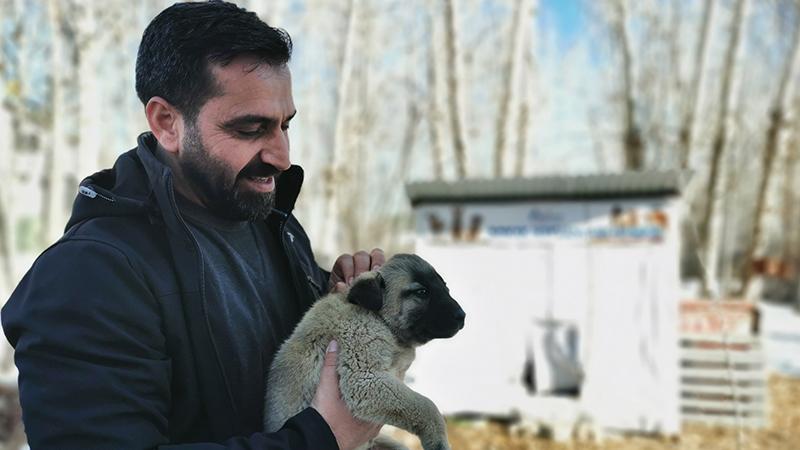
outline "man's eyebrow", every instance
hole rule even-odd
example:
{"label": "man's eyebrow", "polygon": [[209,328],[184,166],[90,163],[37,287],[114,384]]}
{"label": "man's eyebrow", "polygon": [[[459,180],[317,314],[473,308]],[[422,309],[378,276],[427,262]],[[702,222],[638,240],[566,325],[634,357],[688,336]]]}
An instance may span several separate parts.
{"label": "man's eyebrow", "polygon": [[[277,124],[278,122],[277,118],[251,114],[246,114],[248,115],[239,116],[224,122],[221,126],[228,129],[243,126],[257,124],[267,127]],[[289,121],[296,115],[297,111],[295,110],[292,114],[285,119],[285,123]]]}

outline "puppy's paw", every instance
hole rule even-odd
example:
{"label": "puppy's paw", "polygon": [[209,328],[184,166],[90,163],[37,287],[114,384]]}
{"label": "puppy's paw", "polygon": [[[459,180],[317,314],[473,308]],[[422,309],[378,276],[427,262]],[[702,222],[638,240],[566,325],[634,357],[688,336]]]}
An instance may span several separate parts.
{"label": "puppy's paw", "polygon": [[370,450],[410,450],[406,446],[397,441],[390,437],[385,435],[380,435],[373,439]]}
{"label": "puppy's paw", "polygon": [[437,439],[432,440],[428,440],[422,441],[422,446],[424,450],[451,450],[450,446],[447,440]]}

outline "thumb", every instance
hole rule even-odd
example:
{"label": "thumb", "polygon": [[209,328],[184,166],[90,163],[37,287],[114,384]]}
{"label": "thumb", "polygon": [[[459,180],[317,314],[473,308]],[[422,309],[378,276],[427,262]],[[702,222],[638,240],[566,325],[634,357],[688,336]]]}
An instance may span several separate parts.
{"label": "thumb", "polygon": [[336,365],[338,354],[338,343],[333,339],[328,345],[324,359],[324,367],[335,367]]}

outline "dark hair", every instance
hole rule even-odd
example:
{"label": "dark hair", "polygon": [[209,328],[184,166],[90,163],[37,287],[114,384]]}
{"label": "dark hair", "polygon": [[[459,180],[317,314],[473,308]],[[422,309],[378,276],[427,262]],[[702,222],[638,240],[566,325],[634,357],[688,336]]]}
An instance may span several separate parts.
{"label": "dark hair", "polygon": [[290,36],[283,30],[272,27],[260,20],[257,15],[230,3],[219,1],[176,3],[159,13],[145,29],[139,49],[136,64],[136,93],[144,105],[154,96],[161,96],[176,107],[189,121],[193,121],[206,101],[219,93],[210,65],[215,64],[225,66],[238,56],[255,56],[261,63],[276,67],[284,66],[291,58],[292,44]]}

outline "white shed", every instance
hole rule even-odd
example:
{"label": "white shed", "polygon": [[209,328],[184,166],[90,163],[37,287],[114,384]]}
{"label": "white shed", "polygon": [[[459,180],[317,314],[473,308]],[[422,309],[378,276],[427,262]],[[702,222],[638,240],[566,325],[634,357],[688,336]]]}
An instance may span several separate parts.
{"label": "white shed", "polygon": [[676,172],[637,172],[612,175],[538,177],[534,178],[413,183],[407,187],[416,219],[416,252],[435,266],[467,313],[465,328],[453,339],[434,341],[419,349],[417,359],[408,374],[408,383],[416,390],[430,397],[445,414],[516,415],[548,421],[589,421],[593,426],[614,430],[676,434],[680,430],[678,354],[679,312],[679,261],[682,176]]}

